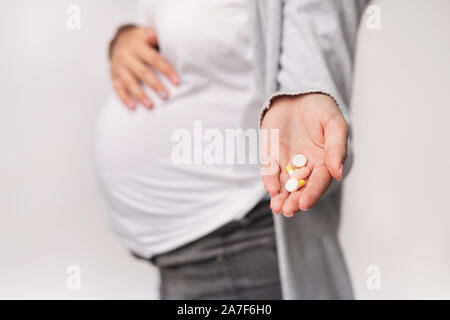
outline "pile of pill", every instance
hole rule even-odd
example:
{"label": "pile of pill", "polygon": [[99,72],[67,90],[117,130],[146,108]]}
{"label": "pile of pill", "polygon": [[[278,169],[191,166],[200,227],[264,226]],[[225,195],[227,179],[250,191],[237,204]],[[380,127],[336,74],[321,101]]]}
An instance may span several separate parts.
{"label": "pile of pill", "polygon": [[297,154],[292,158],[292,162],[293,168],[290,164],[286,168],[287,173],[289,174],[290,178],[285,185],[285,189],[289,192],[293,192],[303,187],[306,183],[305,179],[309,176],[309,170],[306,166],[307,160],[306,156],[302,154]]}

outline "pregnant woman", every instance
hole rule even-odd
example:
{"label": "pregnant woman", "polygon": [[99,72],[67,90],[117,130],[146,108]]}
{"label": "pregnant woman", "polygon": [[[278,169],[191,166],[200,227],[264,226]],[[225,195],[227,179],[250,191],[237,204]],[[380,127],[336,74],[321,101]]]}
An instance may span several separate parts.
{"label": "pregnant woman", "polygon": [[[347,9],[338,4],[309,13],[306,1],[274,2],[270,5],[248,0],[170,0],[166,1],[148,0],[139,2],[139,24],[120,27],[110,46],[112,78],[117,95],[111,97],[99,116],[96,137],[96,155],[98,172],[110,209],[111,226],[135,256],[149,260],[158,267],[161,277],[161,299],[278,299],[282,297],[282,282],[294,282],[283,286],[284,297],[349,298],[351,293],[345,267],[335,235],[336,207],[333,197],[324,198],[313,208],[330,185],[332,178],[341,180],[346,151],[347,127],[336,100],[344,107],[347,93],[336,90],[328,70],[322,79],[291,78],[288,70],[278,66],[298,60],[292,55],[266,57],[271,53],[263,45],[268,40],[273,51],[277,44],[289,52],[292,39],[282,45],[280,29],[285,28],[290,38],[296,36],[292,23],[298,13],[330,19],[336,23],[344,13],[346,24],[357,28],[357,1]],[[289,194],[281,188],[287,178],[285,173],[263,177],[263,186],[258,163],[217,162],[195,161],[194,157],[203,141],[194,141],[199,132],[210,130],[224,137],[224,144],[228,145],[227,131],[251,130],[257,133],[260,111],[267,98],[283,86],[279,82],[290,83],[285,89],[290,97],[282,94],[270,104],[262,125],[268,129],[280,129],[280,167],[285,167],[293,153],[309,151],[311,176],[305,190]],[[192,157],[181,163],[173,160],[175,132],[185,132]],[[289,221],[281,215],[275,240],[273,212],[292,216],[295,212],[309,209],[316,210],[315,218],[293,219],[290,227],[284,227]],[[349,71],[337,63],[334,70],[345,72],[339,86],[350,87]],[[251,144],[244,135],[237,134],[237,144]],[[321,51],[320,38],[307,45]],[[262,11],[271,12],[267,23],[259,16]],[[306,46],[301,54],[318,54]],[[268,35],[262,34],[265,22],[271,31]],[[340,44],[347,54],[351,44]],[[268,58],[275,68],[266,70]],[[291,245],[303,247],[292,252]],[[300,228],[309,228],[308,237]],[[317,71],[327,65],[325,60]],[[271,193],[271,201],[264,187]],[[322,225],[331,226],[322,231]],[[311,123],[302,127],[299,123]]]}

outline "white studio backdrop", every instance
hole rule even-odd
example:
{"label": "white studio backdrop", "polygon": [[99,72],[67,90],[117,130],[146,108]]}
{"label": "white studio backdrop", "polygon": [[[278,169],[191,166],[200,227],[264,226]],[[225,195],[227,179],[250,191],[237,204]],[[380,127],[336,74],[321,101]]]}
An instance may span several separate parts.
{"label": "white studio backdrop", "polygon": [[[96,180],[92,158],[92,137],[96,115],[111,92],[106,55],[106,45],[118,24],[134,19],[134,1],[93,1],[19,0],[0,2],[0,153],[0,298],[57,298],[61,299],[124,298],[157,298],[158,274],[149,264],[133,260],[108,228],[104,201]],[[358,298],[450,298],[449,203],[447,199],[450,174],[449,125],[450,45],[447,40],[450,29],[450,4],[447,0],[381,1],[374,2],[381,10],[381,29],[371,30],[362,25],[356,65],[355,84],[352,107],[355,165],[345,183],[341,237]],[[71,30],[67,27],[67,7],[75,5],[81,9],[81,29]],[[67,267],[79,266],[81,273],[81,289],[70,290],[67,286]],[[369,265],[377,267],[381,277],[381,288],[372,290],[367,284]]]}
{"label": "white studio backdrop", "polygon": [[[367,299],[382,299],[403,298],[407,299],[450,298],[450,187],[448,183],[450,179],[450,43],[447,39],[450,29],[450,2],[445,0],[426,1],[422,0],[379,0],[372,3],[380,9],[381,29],[368,29],[364,19],[361,24],[352,102],[353,144],[355,153],[354,166],[344,185],[343,212],[340,234],[350,269],[357,297]],[[377,286],[375,277],[380,280]]]}
{"label": "white studio backdrop", "polygon": [[[108,228],[105,205],[95,177],[93,162],[92,137],[96,116],[111,91],[106,53],[106,45],[118,24],[133,18],[134,10],[132,1],[93,1],[22,0],[18,1],[0,1],[0,86],[1,98],[0,121],[0,210],[2,221],[0,225],[0,298],[157,298],[158,279],[155,270],[148,264],[133,260]],[[72,3],[81,9],[81,30],[67,28],[67,9]],[[70,275],[65,273],[70,265],[79,266],[81,273],[81,286],[79,290],[69,290],[66,283]]]}

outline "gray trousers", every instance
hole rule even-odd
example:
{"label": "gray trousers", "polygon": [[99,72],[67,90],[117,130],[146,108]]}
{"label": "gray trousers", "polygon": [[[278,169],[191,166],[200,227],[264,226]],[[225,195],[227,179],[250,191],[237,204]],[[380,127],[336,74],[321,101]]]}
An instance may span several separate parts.
{"label": "gray trousers", "polygon": [[281,299],[281,290],[272,213],[269,206],[269,201],[265,200],[259,203],[241,220],[231,222],[195,241],[169,252],[152,257],[150,261],[159,268],[161,279],[160,293],[162,299]]}

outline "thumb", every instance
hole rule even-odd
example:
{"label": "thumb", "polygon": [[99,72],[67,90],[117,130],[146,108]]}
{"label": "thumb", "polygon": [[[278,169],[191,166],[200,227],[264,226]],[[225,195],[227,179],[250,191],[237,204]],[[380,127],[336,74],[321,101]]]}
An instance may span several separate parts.
{"label": "thumb", "polygon": [[324,129],[325,141],[325,163],[328,170],[334,179],[339,180],[343,179],[343,165],[346,157],[347,149],[348,127],[343,117],[335,117],[330,121]]}

